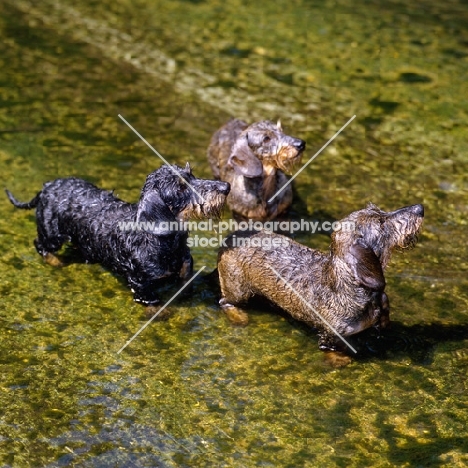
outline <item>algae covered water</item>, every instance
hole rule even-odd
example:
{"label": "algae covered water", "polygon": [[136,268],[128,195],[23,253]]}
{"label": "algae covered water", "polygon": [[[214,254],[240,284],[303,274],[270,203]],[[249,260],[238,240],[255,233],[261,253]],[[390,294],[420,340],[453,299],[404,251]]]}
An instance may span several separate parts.
{"label": "algae covered water", "polygon": [[[6,197],[0,198],[0,338],[0,465],[16,467],[31,466],[348,466],[464,466],[468,464],[468,347],[468,257],[466,235],[468,208],[468,146],[467,141],[468,7],[461,2],[355,2],[310,0],[245,3],[238,1],[81,1],[77,2],[6,0],[0,6],[0,179],[20,200],[30,200],[46,180],[69,176],[82,177],[128,201],[137,201],[146,175],[160,165],[160,160],[117,116],[121,115],[172,164],[190,163],[197,177],[211,177],[205,153],[212,133],[229,118],[282,120],[285,131],[308,142],[304,162],[315,154],[354,114],[356,118],[295,180],[296,196],[290,219],[337,221],[370,201],[387,210],[422,202],[426,212],[422,235],[414,251],[394,255],[386,274],[393,326],[380,338],[372,331],[353,338],[361,356],[345,369],[333,369],[324,364],[314,331],[273,311],[253,306],[249,327],[233,328],[217,307],[218,291],[205,277],[196,277],[192,292],[171,304],[172,316],[167,322],[154,322],[118,355],[118,351],[147,321],[123,282],[104,268],[75,261],[58,270],[43,263],[34,248],[35,214],[13,209]],[[216,267],[216,249],[198,245],[192,248],[196,270],[205,265],[208,272]],[[328,249],[329,235],[297,232],[296,240],[315,248]],[[160,294],[167,300],[177,291],[170,286]]]}

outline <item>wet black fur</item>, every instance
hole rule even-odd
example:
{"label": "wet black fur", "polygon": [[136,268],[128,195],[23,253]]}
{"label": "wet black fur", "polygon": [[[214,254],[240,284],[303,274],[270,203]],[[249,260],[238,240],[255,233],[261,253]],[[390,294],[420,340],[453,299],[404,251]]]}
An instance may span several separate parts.
{"label": "wet black fur", "polygon": [[[84,180],[71,177],[45,183],[42,190],[29,203],[19,203],[7,189],[8,197],[14,206],[24,209],[36,208],[38,237],[34,241],[37,251],[44,257],[59,250],[65,242],[70,242],[76,247],[87,262],[101,264],[125,278],[134,293],[134,300],[147,305],[157,304],[159,300],[155,290],[159,280],[172,276],[190,277],[193,262],[187,243],[188,231],[163,229],[156,233],[146,230],[122,230],[118,224],[124,222],[170,222],[185,218],[218,216],[230,188],[228,183],[198,179],[192,175],[189,165],[184,168],[165,165],[148,175],[138,203],[131,204],[116,198],[112,192],[105,191]],[[196,191],[192,190],[175,172],[176,170]]]}

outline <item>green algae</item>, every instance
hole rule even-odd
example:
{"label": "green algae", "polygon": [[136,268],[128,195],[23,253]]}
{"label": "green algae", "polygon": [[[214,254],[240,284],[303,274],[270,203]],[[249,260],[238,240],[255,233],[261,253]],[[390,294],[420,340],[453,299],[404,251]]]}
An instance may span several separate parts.
{"label": "green algae", "polygon": [[[468,199],[466,126],[468,115],[464,78],[468,73],[466,22],[468,10],[458,2],[423,2],[424,8],[395,1],[356,3],[351,10],[344,1],[247,2],[79,1],[74,18],[57,3],[46,0],[38,7],[23,1],[0,4],[1,55],[0,94],[1,182],[23,201],[32,197],[46,180],[71,175],[82,176],[128,200],[137,200],[145,176],[160,162],[116,115],[121,114],[171,162],[192,164],[196,175],[210,177],[205,153],[211,133],[235,111],[243,118],[282,118],[287,131],[308,141],[309,158],[355,113],[356,121],[296,179],[297,198],[292,215],[335,220],[371,201],[389,210],[411,203],[424,203],[427,217],[417,249],[394,257],[386,275],[395,326],[382,339],[369,332],[355,340],[363,355],[346,369],[334,370],[324,365],[313,331],[265,309],[253,310],[248,328],[231,328],[216,306],[217,290],[203,279],[196,280],[193,294],[172,304],[174,314],[170,321],[152,324],[120,354],[116,352],[145,323],[144,315],[123,283],[100,266],[74,263],[57,271],[43,264],[34,250],[35,225],[33,213],[13,210],[6,197],[0,199],[0,238],[3,246],[0,264],[1,313],[0,462],[8,466],[356,466],[462,466],[467,463],[467,319],[468,297],[466,232]],[[139,45],[138,62],[150,66],[154,49],[170,59],[163,75],[140,65],[119,51]],[[195,266],[216,267],[216,251],[194,248]],[[300,234],[297,239],[313,247],[327,249],[328,236]],[[92,29],[85,30],[82,18],[91,18],[113,31]]]}

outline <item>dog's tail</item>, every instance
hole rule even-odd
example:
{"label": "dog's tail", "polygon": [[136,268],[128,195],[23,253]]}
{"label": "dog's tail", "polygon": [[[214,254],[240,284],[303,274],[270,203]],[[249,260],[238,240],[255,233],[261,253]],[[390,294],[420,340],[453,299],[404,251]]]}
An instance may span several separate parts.
{"label": "dog's tail", "polygon": [[22,202],[18,201],[8,189],[4,189],[11,203],[16,207],[22,209],[32,209],[37,207],[40,198],[41,192],[38,193],[31,201],[27,202]]}

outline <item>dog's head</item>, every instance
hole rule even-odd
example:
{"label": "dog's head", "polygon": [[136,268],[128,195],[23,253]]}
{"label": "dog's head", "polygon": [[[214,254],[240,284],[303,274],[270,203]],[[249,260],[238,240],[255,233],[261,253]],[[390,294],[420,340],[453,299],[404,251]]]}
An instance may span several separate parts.
{"label": "dog's head", "polygon": [[340,229],[332,234],[332,253],[343,259],[349,266],[353,272],[357,281],[369,288],[375,290],[383,290],[385,286],[383,270],[387,265],[393,250],[402,250],[411,248],[416,244],[424,216],[424,206],[419,204],[401,208],[391,212],[383,211],[373,204],[369,204],[366,208],[352,213],[347,217],[340,221]]}
{"label": "dog's head", "polygon": [[178,220],[197,219],[219,217],[230,189],[230,185],[227,182],[199,179],[193,175],[189,163],[183,168],[176,165],[165,165],[148,175],[142,191],[138,207],[137,221]]}
{"label": "dog's head", "polygon": [[264,168],[267,170],[278,169],[289,172],[295,164],[299,162],[306,145],[304,141],[284,134],[280,122],[276,124],[270,121],[261,121],[252,124],[243,131],[237,139],[233,147],[227,164],[231,166],[237,174],[250,178],[262,176]]}

